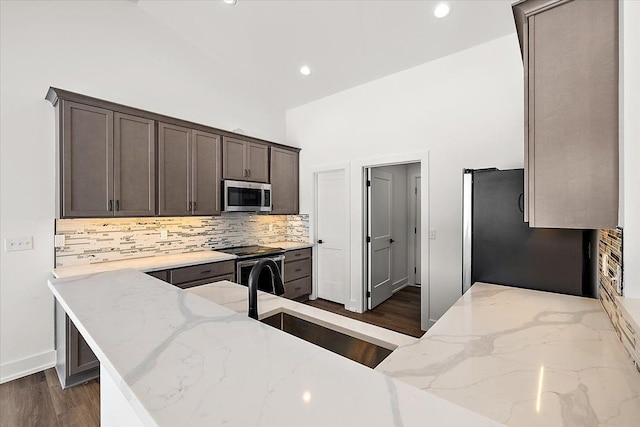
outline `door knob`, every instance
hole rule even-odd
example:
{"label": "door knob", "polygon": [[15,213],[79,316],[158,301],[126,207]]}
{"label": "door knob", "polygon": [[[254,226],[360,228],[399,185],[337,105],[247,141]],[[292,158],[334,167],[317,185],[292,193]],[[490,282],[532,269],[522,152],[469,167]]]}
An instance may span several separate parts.
{"label": "door knob", "polygon": [[318,244],[323,244],[323,240],[318,240]]}
{"label": "door knob", "polygon": [[390,239],[390,243],[394,243],[396,241],[394,239]]}

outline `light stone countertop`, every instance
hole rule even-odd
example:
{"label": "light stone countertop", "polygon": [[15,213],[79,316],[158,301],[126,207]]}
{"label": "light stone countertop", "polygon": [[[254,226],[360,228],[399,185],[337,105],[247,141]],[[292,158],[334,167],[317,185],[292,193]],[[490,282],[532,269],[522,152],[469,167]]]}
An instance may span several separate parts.
{"label": "light stone countertop", "polygon": [[507,425],[520,426],[637,426],[640,421],[640,374],[617,336],[599,301],[594,299],[480,283],[476,283],[436,323],[418,342],[397,349],[375,369],[380,372],[461,405]]}
{"label": "light stone countertop", "polygon": [[[409,336],[320,309],[291,300],[279,297],[268,293],[260,292],[258,299],[259,318],[263,319],[279,312],[285,312],[356,338],[362,339],[393,351],[400,346],[413,344],[419,339]],[[194,287],[185,290],[188,292],[209,300],[241,314],[248,314],[248,291],[246,286],[242,286],[232,282],[224,281],[206,285]]]}
{"label": "light stone countertop", "polygon": [[202,251],[177,254],[154,256],[90,264],[55,268],[51,271],[54,277],[59,278],[77,276],[102,272],[126,269],[133,269],[145,272],[157,271],[160,270],[221,261],[237,259],[237,256],[215,251],[206,250]]}
{"label": "light stone countertop", "polygon": [[[145,425],[174,426],[308,426],[497,426],[501,424],[434,395],[418,389],[247,317],[246,313],[239,313],[137,271],[128,269],[50,280],[49,287],[94,352],[129,404]],[[221,282],[221,286],[228,286],[230,282]]]}
{"label": "light stone countertop", "polygon": [[291,250],[304,249],[313,247],[313,243],[305,243],[286,241],[277,242],[262,245],[264,246],[276,248],[280,248],[286,251]]}

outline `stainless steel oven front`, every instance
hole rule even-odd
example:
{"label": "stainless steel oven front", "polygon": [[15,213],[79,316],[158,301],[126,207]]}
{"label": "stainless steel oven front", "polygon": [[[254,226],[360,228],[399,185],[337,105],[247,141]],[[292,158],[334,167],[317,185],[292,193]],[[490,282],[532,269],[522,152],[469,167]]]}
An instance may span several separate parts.
{"label": "stainless steel oven front", "polygon": [[[268,258],[274,261],[278,267],[280,275],[284,284],[285,279],[284,276],[284,255],[279,254],[274,256],[268,256],[253,258],[245,260],[238,260],[236,264],[236,282],[247,287],[248,283],[249,275],[254,265],[256,265],[260,259]],[[269,276],[265,275],[263,278],[262,274],[259,279],[259,284],[258,289],[263,290],[273,289],[271,283],[265,283],[263,287],[262,281],[267,280]]]}

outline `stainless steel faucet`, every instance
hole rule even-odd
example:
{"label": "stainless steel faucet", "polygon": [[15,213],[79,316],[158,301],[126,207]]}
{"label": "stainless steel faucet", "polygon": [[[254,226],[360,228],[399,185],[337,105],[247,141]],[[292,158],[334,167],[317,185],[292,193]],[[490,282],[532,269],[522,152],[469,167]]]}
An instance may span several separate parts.
{"label": "stainless steel faucet", "polygon": [[268,268],[271,275],[272,291],[270,292],[278,296],[283,295],[285,291],[279,269],[276,263],[272,259],[265,258],[256,263],[250,272],[248,282],[249,301],[248,316],[254,319],[258,320],[257,299],[258,301],[257,293],[259,282],[259,278],[264,268]]}

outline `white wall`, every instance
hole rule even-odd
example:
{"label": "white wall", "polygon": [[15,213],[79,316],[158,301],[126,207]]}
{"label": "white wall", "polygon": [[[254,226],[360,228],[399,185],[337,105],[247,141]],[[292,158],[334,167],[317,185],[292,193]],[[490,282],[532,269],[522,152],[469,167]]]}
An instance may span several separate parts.
{"label": "white wall", "polygon": [[[437,239],[430,242],[428,263],[422,263],[429,268],[429,311],[432,319],[438,319],[461,294],[462,169],[488,167],[513,168],[523,166],[523,70],[516,33],[476,47],[342,92],[287,111],[287,142],[301,147],[301,212],[313,211],[311,168],[333,163],[348,162],[359,165],[366,159],[404,153],[429,152],[429,162],[422,170],[429,170],[429,177],[423,173],[423,186],[428,185],[429,201],[423,200],[423,206],[430,205],[430,210],[422,209],[422,229],[437,229]],[[362,286],[361,258],[352,258],[352,286]],[[362,171],[351,167],[352,194],[357,194]],[[352,230],[361,230],[362,219],[357,209],[352,209]],[[352,254],[362,253],[360,239],[352,239]]]}
{"label": "white wall", "polygon": [[255,98],[229,76],[221,74],[217,65],[157,22],[130,1],[89,2],[2,2],[1,6],[0,63],[1,108],[0,159],[1,176],[0,237],[33,236],[34,250],[8,253],[0,250],[0,381],[50,365],[53,361],[53,299],[46,286],[49,270],[53,265],[55,139],[54,126],[54,109],[44,98],[49,85],[225,129],[243,128],[246,134],[282,142],[285,132],[284,111],[275,111],[267,101]]}
{"label": "white wall", "polygon": [[395,241],[391,247],[391,262],[392,266],[391,270],[392,290],[394,291],[407,284],[408,272],[407,266],[408,246],[408,216],[407,165],[394,165],[379,167],[374,169],[391,174],[392,178],[392,218],[391,231],[392,237]]}
{"label": "white wall", "polygon": [[622,132],[624,160],[622,165],[623,181],[623,227],[624,287],[625,296],[636,298],[640,298],[640,119],[640,30],[638,24],[640,20],[640,2],[627,0],[622,4],[623,15],[620,21],[622,28],[622,70],[623,78],[622,82],[623,92],[622,106],[623,122]]}

